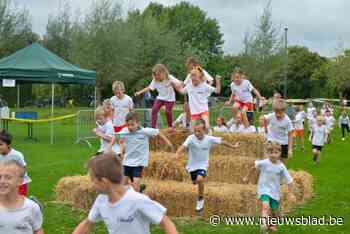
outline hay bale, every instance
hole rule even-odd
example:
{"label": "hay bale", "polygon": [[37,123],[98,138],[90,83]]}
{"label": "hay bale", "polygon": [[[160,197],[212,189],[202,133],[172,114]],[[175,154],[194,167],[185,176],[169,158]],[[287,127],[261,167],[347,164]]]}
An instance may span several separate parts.
{"label": "hay bale", "polygon": [[[266,141],[266,137],[256,134],[245,134],[229,133],[231,134],[223,133],[216,133],[213,135],[223,137],[224,140],[233,143],[239,142],[242,144],[236,149],[230,149],[221,145],[214,146],[212,150],[212,154],[215,154],[231,156],[238,156],[256,158],[264,158],[264,146]],[[178,130],[174,132],[170,132],[166,130],[160,130],[173,144],[176,149],[183,144],[186,139],[191,133],[190,131],[186,130]],[[168,151],[167,146],[158,136],[150,141],[150,147],[151,151]]]}
{"label": "hay bale", "polygon": [[70,176],[61,178],[57,184],[54,189],[56,194],[56,201],[72,204],[73,207],[78,209],[89,210],[91,207],[97,195],[95,191],[93,190],[91,182],[89,176]]}
{"label": "hay bale", "polygon": [[[223,215],[255,215],[259,214],[260,204],[257,198],[256,189],[256,185],[231,184],[214,182],[208,182],[205,188],[205,209],[203,213],[203,217],[208,217],[214,214]],[[197,197],[197,188],[189,182],[165,181],[161,181],[147,178],[143,182],[147,185],[146,194],[163,205],[168,209],[168,215],[178,217],[188,217],[196,215],[195,210],[195,205]],[[84,209],[86,211],[90,209],[96,197],[96,193],[93,191],[91,183],[88,176],[74,176],[62,178],[58,183],[55,189],[57,200],[63,202],[72,204],[74,208]],[[306,198],[293,203],[287,199],[287,190],[286,186],[282,186],[282,193],[281,210],[283,214],[289,211],[306,200]],[[301,193],[299,186],[296,186],[294,193],[299,198]]]}
{"label": "hay bale", "polygon": [[300,193],[300,198],[303,202],[308,200],[312,198],[313,194],[313,179],[312,175],[304,171],[297,171],[289,170],[290,173],[293,178],[295,186],[299,188],[301,195]]}
{"label": "hay bale", "polygon": [[[249,170],[254,164],[255,159],[251,158],[241,157],[232,156],[228,157],[220,155],[210,155],[209,167],[208,172],[208,181],[222,182],[226,183],[243,184],[243,177],[248,174]],[[145,177],[155,178],[161,180],[191,181],[189,174],[185,168],[187,161],[187,156],[183,155],[181,158],[175,161],[170,157],[170,153],[155,152],[151,152],[148,169],[146,167],[145,173]],[[257,174],[252,174],[249,179],[249,183],[256,184],[256,180]]]}

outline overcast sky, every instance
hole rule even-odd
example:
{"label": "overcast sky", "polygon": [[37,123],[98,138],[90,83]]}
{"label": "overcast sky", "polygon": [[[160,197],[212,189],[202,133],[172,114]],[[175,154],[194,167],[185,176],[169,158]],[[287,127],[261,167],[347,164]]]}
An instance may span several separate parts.
{"label": "overcast sky", "polygon": [[[300,1],[292,0],[272,0],[272,13],[275,24],[282,27],[288,26],[288,30],[289,44],[306,46],[324,56],[334,56],[337,52],[340,45],[350,47],[350,19],[349,15],[350,5],[350,0],[304,0]],[[224,35],[224,52],[232,54],[238,54],[242,49],[242,39],[246,31],[252,31],[257,20],[266,4],[267,0],[187,0],[207,12],[208,16],[217,19]],[[48,17],[57,13],[60,0],[16,0],[17,3],[26,7],[30,12],[32,19],[33,30],[41,35],[45,33]],[[151,2],[147,0],[115,0],[123,3],[125,9],[136,8],[143,9]],[[73,9],[79,8],[82,12],[86,11],[94,0],[68,0]],[[166,5],[173,5],[179,2],[178,0],[153,0]]]}

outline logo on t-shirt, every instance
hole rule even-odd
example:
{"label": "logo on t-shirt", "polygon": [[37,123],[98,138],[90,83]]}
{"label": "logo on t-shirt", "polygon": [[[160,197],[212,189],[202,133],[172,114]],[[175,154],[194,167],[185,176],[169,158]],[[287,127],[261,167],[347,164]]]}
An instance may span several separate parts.
{"label": "logo on t-shirt", "polygon": [[135,217],[131,215],[126,218],[123,217],[119,218],[119,222],[124,223],[132,223],[134,221]]}

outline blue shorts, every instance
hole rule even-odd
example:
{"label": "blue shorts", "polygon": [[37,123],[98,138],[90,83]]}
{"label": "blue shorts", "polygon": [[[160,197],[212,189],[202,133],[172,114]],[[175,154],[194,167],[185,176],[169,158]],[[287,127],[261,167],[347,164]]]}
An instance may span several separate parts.
{"label": "blue shorts", "polygon": [[207,175],[207,171],[203,169],[197,169],[199,170],[191,171],[190,174],[191,178],[193,183],[195,183],[197,179],[198,176],[202,176],[204,179]]}
{"label": "blue shorts", "polygon": [[141,178],[143,173],[143,166],[138,166],[134,167],[130,166],[123,166],[124,170],[124,176],[129,177],[133,182],[133,178]]}
{"label": "blue shorts", "polygon": [[323,147],[322,146],[312,145],[312,149],[315,149],[321,152]]}

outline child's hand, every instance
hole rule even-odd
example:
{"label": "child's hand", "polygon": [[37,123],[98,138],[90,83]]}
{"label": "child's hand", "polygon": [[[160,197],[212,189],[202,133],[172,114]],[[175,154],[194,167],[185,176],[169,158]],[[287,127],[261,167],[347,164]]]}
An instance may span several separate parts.
{"label": "child's hand", "polygon": [[97,133],[97,129],[95,127],[92,131],[95,133]]}
{"label": "child's hand", "polygon": [[136,97],[140,96],[140,92],[135,92],[134,95]]}

